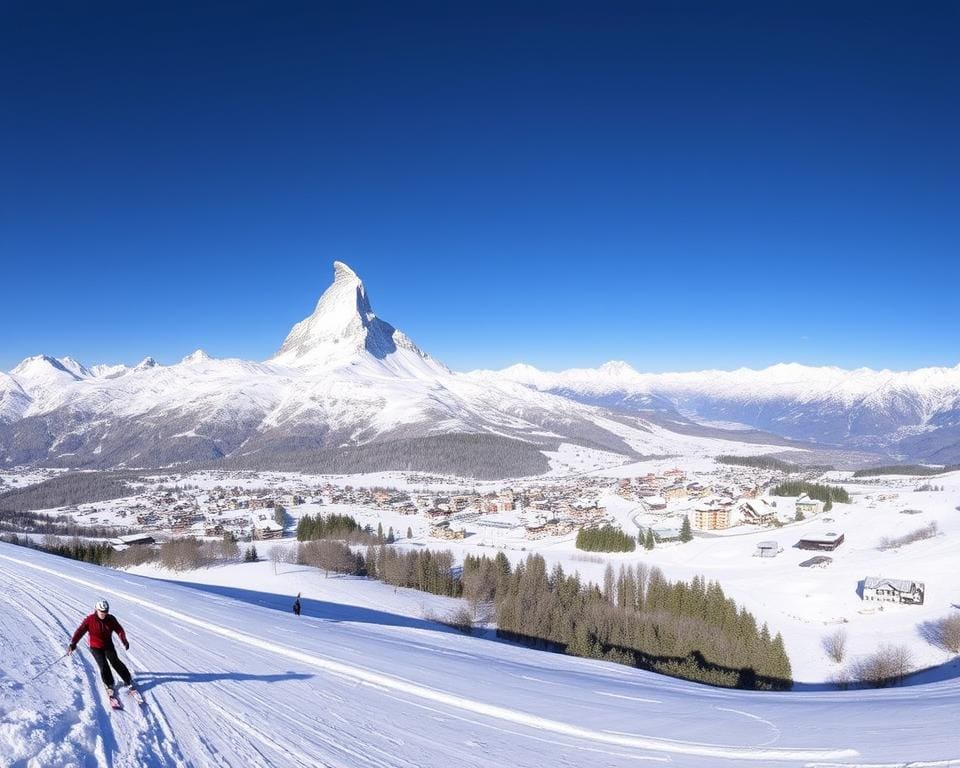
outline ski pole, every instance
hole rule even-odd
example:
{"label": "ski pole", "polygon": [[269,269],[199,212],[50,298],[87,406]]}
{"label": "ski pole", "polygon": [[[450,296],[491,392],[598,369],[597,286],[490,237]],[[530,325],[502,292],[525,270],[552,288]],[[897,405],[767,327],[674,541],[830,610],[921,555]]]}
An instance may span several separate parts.
{"label": "ski pole", "polygon": [[69,655],[69,653],[66,653],[51,663],[40,672],[29,680],[28,682],[32,682],[47,672],[55,665],[61,661]]}

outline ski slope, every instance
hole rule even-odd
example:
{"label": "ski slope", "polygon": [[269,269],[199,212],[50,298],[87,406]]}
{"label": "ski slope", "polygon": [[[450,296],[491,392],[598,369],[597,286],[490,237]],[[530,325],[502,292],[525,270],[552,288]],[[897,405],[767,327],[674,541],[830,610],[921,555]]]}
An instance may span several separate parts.
{"label": "ski slope", "polygon": [[[461,634],[424,619],[389,611],[393,588],[369,584],[382,598],[378,607],[305,599],[303,617],[290,614],[290,597],[245,589],[160,581],[0,544],[0,765],[21,767],[88,766],[368,766],[380,767],[515,766],[833,766],[960,765],[960,743],[954,731],[960,686],[955,680],[889,690],[769,694],[713,689],[615,665],[551,654]],[[30,679],[63,654],[73,630],[100,596],[106,597],[132,643],[127,659],[148,704],[141,710],[127,700],[124,711],[110,711],[87,650],[58,662],[32,683]]]}

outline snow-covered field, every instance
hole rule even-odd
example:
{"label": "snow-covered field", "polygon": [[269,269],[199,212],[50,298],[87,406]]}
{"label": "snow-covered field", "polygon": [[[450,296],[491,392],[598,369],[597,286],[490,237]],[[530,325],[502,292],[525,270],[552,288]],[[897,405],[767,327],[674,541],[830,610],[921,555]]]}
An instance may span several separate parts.
{"label": "snow-covered field", "polygon": [[[830,473],[824,480],[847,485],[853,504],[837,504],[831,512],[777,529],[742,526],[696,537],[691,543],[660,545],[650,553],[641,549],[629,554],[584,554],[575,548],[573,534],[536,540],[525,538],[522,528],[506,529],[480,525],[493,519],[519,526],[521,515],[490,515],[466,525],[470,533],[465,540],[440,540],[429,536],[430,522],[422,515],[405,515],[393,509],[355,504],[305,504],[288,508],[289,515],[342,513],[354,516],[360,523],[395,531],[400,545],[452,550],[456,557],[502,551],[515,563],[534,551],[591,581],[601,583],[607,562],[615,567],[640,563],[659,566],[670,579],[689,579],[698,574],[719,582],[726,593],[783,636],[796,681],[803,686],[823,687],[844,679],[852,665],[876,652],[882,643],[907,646],[922,680],[950,676],[957,672],[952,655],[929,641],[931,624],[960,610],[960,574],[954,564],[960,529],[960,471],[929,479],[891,476],[852,483],[848,473]],[[562,477],[514,481],[476,482],[396,472],[323,477],[285,473],[232,473],[206,472],[161,478],[166,484],[187,483],[207,490],[219,485],[284,489],[313,488],[330,481],[341,487],[388,487],[437,493],[494,490],[511,485],[517,488],[546,481],[563,483]],[[638,503],[614,494],[615,479],[663,471],[679,462],[694,478],[718,469],[712,458],[691,456],[588,471],[609,478],[608,489],[596,499],[615,523],[634,534],[641,525],[657,524],[655,519],[643,513]],[[870,575],[923,582],[927,588],[923,606],[863,602],[857,592],[862,580]],[[828,568],[802,568],[798,565],[818,553],[794,548],[798,538],[830,529],[845,533],[845,543],[830,555],[834,560]],[[894,539],[934,522],[938,535],[894,549],[878,550],[881,538]],[[85,522],[124,523],[117,515],[130,501],[120,499],[94,504],[98,514],[78,518]],[[841,664],[831,661],[823,647],[824,637],[842,628],[847,635],[847,656]],[[772,559],[753,557],[758,541],[777,541],[784,551]],[[784,520],[793,518],[793,499],[777,499]],[[944,490],[916,492],[916,487],[931,484]],[[267,557],[270,544],[261,543],[261,555]]]}
{"label": "snow-covered field", "polygon": [[[451,602],[355,579],[325,579],[318,572],[285,566],[276,577],[271,562],[215,568],[224,586],[163,581],[92,566],[0,544],[0,764],[7,766],[418,766],[622,766],[652,763],[683,766],[754,765],[960,765],[960,747],[953,731],[960,684],[954,679],[889,690],[758,693],[713,689],[615,665],[546,653],[458,633],[421,617],[425,610],[442,613]],[[59,661],[73,629],[100,596],[107,598],[132,641],[128,659],[148,703],[116,712],[107,708],[87,652]],[[290,613],[292,594],[304,592],[304,615]]]}

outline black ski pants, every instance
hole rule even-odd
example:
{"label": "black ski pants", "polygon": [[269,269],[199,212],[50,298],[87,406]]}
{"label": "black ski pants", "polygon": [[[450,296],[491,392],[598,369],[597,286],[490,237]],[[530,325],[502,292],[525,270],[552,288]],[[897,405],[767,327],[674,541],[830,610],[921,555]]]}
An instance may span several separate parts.
{"label": "black ski pants", "polygon": [[112,688],[114,684],[114,678],[110,667],[113,667],[126,685],[130,685],[132,679],[129,671],[125,664],[118,658],[116,649],[112,644],[105,648],[89,648],[90,652],[97,664],[101,675],[101,678],[105,685]]}

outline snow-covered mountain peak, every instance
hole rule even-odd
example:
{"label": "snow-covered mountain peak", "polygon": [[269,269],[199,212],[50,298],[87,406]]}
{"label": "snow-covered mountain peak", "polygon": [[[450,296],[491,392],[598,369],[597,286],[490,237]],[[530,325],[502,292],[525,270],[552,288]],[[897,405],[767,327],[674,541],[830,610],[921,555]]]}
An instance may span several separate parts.
{"label": "snow-covered mountain peak", "polygon": [[132,371],[137,372],[147,370],[158,366],[157,362],[152,356],[148,356],[141,361]]}
{"label": "snow-covered mountain peak", "polygon": [[66,356],[57,360],[67,370],[79,378],[89,378],[93,375],[89,369],[80,362],[69,356]]}
{"label": "snow-covered mountain peak", "polygon": [[130,370],[125,364],[99,364],[91,367],[90,371],[95,378],[104,378],[109,379],[116,378],[126,373]]}
{"label": "snow-covered mountain peak", "polygon": [[268,362],[278,365],[319,369],[329,369],[362,362],[378,362],[398,374],[421,376],[425,373],[445,373],[446,369],[416,347],[407,336],[376,316],[372,309],[363,283],[354,271],[343,262],[335,261],[333,282],[322,295],[311,315],[293,326],[277,354]]}
{"label": "snow-covered mountain peak", "polygon": [[192,353],[184,357],[180,362],[182,364],[187,364],[205,362],[211,360],[211,358],[203,349],[197,349]]}
{"label": "snow-covered mountain peak", "polygon": [[23,359],[10,373],[19,381],[28,385],[35,383],[40,384],[61,381],[76,380],[80,378],[59,360],[47,355],[37,355]]}
{"label": "snow-covered mountain peak", "polygon": [[599,371],[606,376],[617,378],[631,378],[639,376],[638,372],[634,368],[624,361],[618,360],[611,360],[600,366]]}

